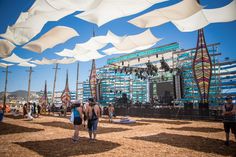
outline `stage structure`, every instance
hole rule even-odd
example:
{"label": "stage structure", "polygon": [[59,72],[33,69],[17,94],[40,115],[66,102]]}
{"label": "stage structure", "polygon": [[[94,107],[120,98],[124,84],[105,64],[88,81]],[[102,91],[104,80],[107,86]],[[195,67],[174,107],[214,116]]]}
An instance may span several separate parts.
{"label": "stage structure", "polygon": [[71,98],[70,93],[68,79],[68,70],[66,76],[66,81],[65,88],[62,93],[61,98],[61,100],[64,106],[69,106],[70,102],[71,102]]}
{"label": "stage structure", "polygon": [[91,95],[96,101],[97,99],[97,85],[96,70],[95,59],[93,59],[92,62],[92,66],[89,79],[89,82]]}

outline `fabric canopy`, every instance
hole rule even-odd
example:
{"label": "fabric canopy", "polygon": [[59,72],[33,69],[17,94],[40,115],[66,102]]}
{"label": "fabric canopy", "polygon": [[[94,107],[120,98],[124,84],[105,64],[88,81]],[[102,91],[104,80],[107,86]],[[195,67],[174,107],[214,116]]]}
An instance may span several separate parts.
{"label": "fabric canopy", "polygon": [[13,53],[12,55],[6,58],[2,59],[3,60],[8,62],[17,63],[27,62],[31,60],[31,58],[27,59],[20,58],[20,57]]}
{"label": "fabric canopy", "polygon": [[[197,2],[194,0],[185,0],[181,2],[177,4],[166,8],[160,9],[155,10],[148,13],[140,16],[129,21],[131,23],[139,27],[143,28],[147,28],[161,25],[168,22],[172,22],[180,31],[185,32],[189,32],[197,30],[202,28],[206,26],[211,23],[224,22],[228,22],[236,20],[236,0],[234,0],[229,4],[223,7],[214,9],[203,9],[197,4],[193,4]],[[177,5],[179,4],[179,8]],[[190,8],[188,9],[185,8]]]}
{"label": "fabric canopy", "polygon": [[211,23],[228,22],[236,20],[236,0],[233,0],[231,3],[223,7],[214,9],[204,9],[193,15],[187,18],[182,20],[178,20],[172,21],[175,26],[181,31],[184,32],[188,32],[197,30],[202,28],[210,24]]}
{"label": "fabric canopy", "polygon": [[26,62],[21,62],[23,63],[19,63],[18,66],[27,67],[37,67],[35,66],[37,65]]}
{"label": "fabric canopy", "polygon": [[[150,7],[156,3],[167,1],[168,0],[100,0],[100,2],[95,8],[84,12],[77,15],[75,16],[86,21],[97,24],[99,26],[100,26],[108,22],[118,18],[128,16],[142,11]],[[108,10],[109,12],[109,13],[107,12]]]}
{"label": "fabric canopy", "polygon": [[201,10],[202,8],[197,2],[196,0],[184,0],[172,6],[154,10],[131,20],[129,22],[139,27],[146,28],[156,26],[169,22],[173,20],[178,20],[186,18]]}
{"label": "fabric canopy", "polygon": [[120,51],[129,51],[135,49],[139,49],[139,48],[152,45],[161,40],[161,39],[156,38],[151,32],[149,29],[147,30],[142,33],[135,35],[128,36],[121,42],[117,44],[115,43],[113,44],[116,49]]}
{"label": "fabric canopy", "polygon": [[14,64],[1,63],[0,61],[0,67],[4,67],[5,68],[13,65]]}
{"label": "fabric canopy", "polygon": [[23,47],[23,48],[27,49],[31,51],[40,53],[44,51],[45,49],[54,47],[56,45],[63,43],[72,38],[80,35],[73,29],[68,27],[62,26],[59,26],[55,27],[43,35],[38,39],[30,42]]}
{"label": "fabric canopy", "polygon": [[101,55],[98,51],[92,50],[84,50],[84,52],[81,52],[81,51],[74,56],[75,59],[79,61],[89,61],[93,59],[98,59],[103,57],[106,55]]}
{"label": "fabric canopy", "polygon": [[60,59],[50,59],[44,58],[41,60],[35,60],[30,62],[40,65],[44,65],[57,64],[71,64],[75,62],[77,60],[73,58],[65,58],[67,57]]}
{"label": "fabric canopy", "polygon": [[105,54],[110,55],[115,54],[119,54],[128,53],[126,54],[131,53],[137,51],[143,50],[153,47],[156,43],[153,44],[145,46],[137,47],[130,50],[122,51],[117,50],[115,47],[110,48],[103,51]]}
{"label": "fabric canopy", "polygon": [[76,11],[83,11],[89,9],[91,9],[97,6],[99,2],[99,0],[85,0],[87,1],[81,0],[56,0],[58,1],[52,0],[36,0],[32,7],[28,10],[28,12],[21,13],[16,22],[13,26],[7,28],[6,32],[5,33],[0,35],[2,37],[18,45],[24,44],[30,40],[41,31],[45,24],[49,21],[57,21],[66,16]]}
{"label": "fabric canopy", "polygon": [[15,47],[15,45],[10,42],[9,41],[4,39],[0,39],[0,57],[3,58],[4,58],[10,55],[12,51]]}

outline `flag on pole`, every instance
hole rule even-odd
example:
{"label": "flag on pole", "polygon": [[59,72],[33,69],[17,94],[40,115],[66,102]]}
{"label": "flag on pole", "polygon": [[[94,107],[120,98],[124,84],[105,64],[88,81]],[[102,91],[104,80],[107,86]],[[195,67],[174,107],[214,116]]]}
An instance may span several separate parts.
{"label": "flag on pole", "polygon": [[70,91],[69,91],[68,76],[68,70],[67,72],[66,79],[66,83],[65,88],[62,93],[61,98],[61,100],[63,104],[64,105],[68,106],[71,100]]}
{"label": "flag on pole", "polygon": [[41,103],[42,108],[46,108],[46,107],[48,103],[47,90],[47,81],[45,81],[44,93],[43,94],[40,100],[40,105]]}
{"label": "flag on pole", "polygon": [[93,59],[92,61],[92,65],[89,81],[90,87],[91,95],[94,99],[96,102],[97,98],[97,94],[96,96],[97,89],[96,85],[97,86],[96,72],[95,59]]}

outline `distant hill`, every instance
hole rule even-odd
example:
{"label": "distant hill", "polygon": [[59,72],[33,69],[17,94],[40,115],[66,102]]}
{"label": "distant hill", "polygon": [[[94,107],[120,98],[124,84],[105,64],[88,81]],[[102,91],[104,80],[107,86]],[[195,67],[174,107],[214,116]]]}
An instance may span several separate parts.
{"label": "distant hill", "polygon": [[[18,91],[11,92],[7,92],[7,96],[10,97],[8,96],[13,97],[21,97],[26,99],[27,98],[27,94],[28,92],[24,90],[16,90]],[[0,99],[2,99],[4,94],[4,92],[0,92]]]}

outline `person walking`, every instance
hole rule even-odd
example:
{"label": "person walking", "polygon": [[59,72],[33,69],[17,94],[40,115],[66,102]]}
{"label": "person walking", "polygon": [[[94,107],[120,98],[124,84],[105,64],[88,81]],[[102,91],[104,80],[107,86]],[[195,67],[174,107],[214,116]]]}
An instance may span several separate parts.
{"label": "person walking", "polygon": [[74,130],[74,136],[73,134],[72,140],[73,142],[77,142],[79,139],[79,127],[82,123],[83,116],[83,112],[82,105],[78,102],[74,103],[72,106],[72,111],[70,112],[73,112],[74,120],[73,119],[74,128],[75,132]]}
{"label": "person walking", "polygon": [[224,104],[222,109],[223,111],[222,116],[223,114],[223,119],[224,129],[226,134],[226,138],[225,145],[228,146],[229,146],[230,142],[229,141],[230,133],[230,129],[233,135],[234,133],[235,139],[236,141],[236,104],[235,106],[232,102],[232,98],[231,96],[227,96],[226,99],[226,103]]}
{"label": "person walking", "polygon": [[112,119],[114,115],[114,108],[112,104],[109,104],[108,110],[109,122],[112,123]]}
{"label": "person walking", "polygon": [[89,137],[90,141],[95,141],[96,139],[96,134],[99,118],[101,116],[100,113],[101,113],[98,104],[97,104],[93,101],[94,102],[90,101],[88,108],[88,127]]}

